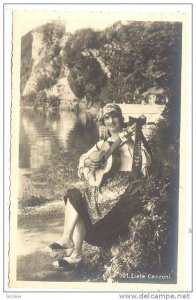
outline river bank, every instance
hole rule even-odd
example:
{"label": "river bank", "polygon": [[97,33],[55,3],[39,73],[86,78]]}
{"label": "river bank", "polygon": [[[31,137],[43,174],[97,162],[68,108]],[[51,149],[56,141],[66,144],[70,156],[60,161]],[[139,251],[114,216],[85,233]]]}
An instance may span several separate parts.
{"label": "river bank", "polygon": [[85,152],[98,138],[97,128],[92,116],[85,112],[79,115],[67,111],[51,114],[44,111],[35,112],[33,109],[23,109],[21,113],[19,164],[18,206],[17,229],[17,235],[18,235],[16,248],[17,260],[17,279],[25,281],[51,281],[88,280],[89,276],[85,275],[93,264],[89,260],[94,249],[85,243],[85,259],[89,262],[84,270],[76,274],[64,273],[60,272],[53,267],[52,262],[56,260],[48,255],[45,251],[46,246],[59,239],[62,233],[64,218],[64,204],[62,197],[67,189],[76,186],[80,183],[77,173],[78,160],[81,154]]}
{"label": "river bank", "polygon": [[55,269],[52,264],[58,258],[53,257],[46,252],[46,247],[51,243],[59,239],[61,236],[63,228],[64,216],[64,201],[54,201],[44,205],[35,207],[18,216],[18,236],[17,275],[17,280],[28,281],[56,281],[60,282],[67,281],[105,281],[103,277],[104,269],[103,262],[100,258],[101,254],[99,248],[84,243],[83,250],[83,262],[80,267],[76,270],[68,272],[62,272]]}

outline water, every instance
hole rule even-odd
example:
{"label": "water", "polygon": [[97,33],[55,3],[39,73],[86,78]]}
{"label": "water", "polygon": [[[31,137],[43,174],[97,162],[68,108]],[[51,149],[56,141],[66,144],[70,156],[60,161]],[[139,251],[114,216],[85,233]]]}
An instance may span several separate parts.
{"label": "water", "polygon": [[77,180],[77,168],[79,157],[91,147],[98,139],[98,129],[94,120],[94,116],[88,112],[81,112],[77,115],[72,112],[55,112],[35,111],[30,109],[21,111],[20,133],[19,154],[20,184],[19,196],[24,195],[24,191],[28,189],[28,193],[37,193],[44,190],[54,189],[56,185],[60,185],[61,180],[69,181],[71,176],[72,181]]}

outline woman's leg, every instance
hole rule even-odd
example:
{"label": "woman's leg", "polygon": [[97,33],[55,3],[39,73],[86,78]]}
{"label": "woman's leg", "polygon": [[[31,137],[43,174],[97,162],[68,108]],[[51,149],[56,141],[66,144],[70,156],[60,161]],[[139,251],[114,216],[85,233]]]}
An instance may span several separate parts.
{"label": "woman's leg", "polygon": [[[53,262],[53,266],[58,269],[62,268],[59,266],[62,265],[62,267],[65,271],[67,270],[65,269],[70,270],[70,268],[75,268],[82,260],[82,247],[84,238],[86,233],[86,229],[84,225],[83,220],[78,215],[73,233],[73,235],[70,239],[71,241],[71,238],[74,243],[74,250],[71,255],[72,256],[67,257],[65,254],[65,257]],[[67,231],[67,229],[64,225],[64,230],[63,237],[66,237]],[[71,233],[72,229],[72,227],[70,231]],[[64,238],[63,243],[65,240]]]}
{"label": "woman's leg", "polygon": [[80,255],[81,257],[83,241],[85,237],[86,233],[86,229],[84,225],[83,221],[81,217],[79,217],[76,224],[73,234],[73,239],[75,247],[74,251],[72,255]]}
{"label": "woman's leg", "polygon": [[68,198],[66,203],[65,210],[64,225],[62,238],[58,241],[59,244],[68,248],[74,247],[73,237],[73,233],[77,222],[79,218],[79,216],[77,212],[70,202]]}

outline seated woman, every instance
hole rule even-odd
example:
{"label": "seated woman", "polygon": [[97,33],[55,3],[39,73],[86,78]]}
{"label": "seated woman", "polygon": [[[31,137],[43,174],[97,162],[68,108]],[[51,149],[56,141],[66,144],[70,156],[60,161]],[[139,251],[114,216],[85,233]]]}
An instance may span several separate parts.
{"label": "seated woman", "polygon": [[[84,240],[93,245],[101,246],[105,243],[111,243],[115,241],[119,235],[126,231],[130,219],[141,207],[141,201],[139,201],[139,178],[147,175],[147,168],[151,162],[151,157],[141,141],[138,140],[138,147],[133,146],[137,143],[132,138],[135,132],[135,126],[130,127],[129,133],[124,134],[124,130],[125,125],[121,110],[119,106],[115,104],[107,104],[102,110],[101,121],[105,126],[108,132],[109,137],[105,140],[100,141],[86,153],[81,156],[79,163],[79,176],[82,177],[89,172],[92,176],[92,182],[96,180],[96,172],[102,168],[103,161],[93,158],[92,154],[106,146],[109,148],[119,145],[114,152],[119,159],[119,164],[105,175],[103,177],[100,184],[93,186],[88,179],[85,182],[85,186],[84,190],[74,189],[68,190],[64,198],[65,204],[65,213],[64,228],[62,238],[58,241],[50,245],[49,248],[52,253],[62,254],[62,258],[52,264],[58,269],[69,270],[77,266],[82,260],[82,246]],[[139,173],[135,172],[139,165]],[[139,150],[137,156],[135,150]]]}

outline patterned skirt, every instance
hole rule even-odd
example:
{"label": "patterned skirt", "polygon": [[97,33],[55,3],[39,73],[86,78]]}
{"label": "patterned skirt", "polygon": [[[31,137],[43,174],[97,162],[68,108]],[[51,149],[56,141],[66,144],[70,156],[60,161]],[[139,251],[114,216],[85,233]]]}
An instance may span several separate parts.
{"label": "patterned skirt", "polygon": [[116,172],[113,176],[106,179],[101,187],[98,188],[86,186],[83,190],[75,189],[69,189],[64,197],[65,204],[69,198],[69,200],[82,219],[87,231],[85,239],[89,244],[100,246],[113,242],[120,235],[126,232],[131,217],[140,212],[142,207],[140,187],[140,180],[133,180],[130,172]]}

